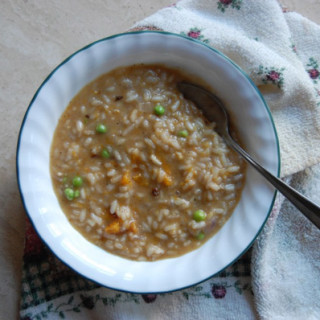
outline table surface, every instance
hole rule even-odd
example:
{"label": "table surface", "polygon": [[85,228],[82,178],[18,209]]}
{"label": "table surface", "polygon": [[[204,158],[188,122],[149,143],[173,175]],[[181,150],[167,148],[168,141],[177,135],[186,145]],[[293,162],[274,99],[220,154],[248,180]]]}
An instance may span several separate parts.
{"label": "table surface", "polygon": [[[90,3],[86,0],[52,1],[46,0],[40,1],[34,0],[12,1],[1,1],[0,8],[0,24],[1,28],[0,57],[1,76],[0,81],[1,120],[0,131],[1,146],[0,151],[0,294],[0,319],[14,319],[18,317],[22,255],[23,249],[25,213],[19,195],[16,181],[15,162],[16,143],[21,122],[27,107],[35,92],[48,73],[65,58],[78,49],[95,40],[127,30],[136,22],[164,7],[173,4],[173,0],[119,0],[115,2],[99,0]],[[320,25],[320,0],[281,0],[282,5],[305,16]]]}

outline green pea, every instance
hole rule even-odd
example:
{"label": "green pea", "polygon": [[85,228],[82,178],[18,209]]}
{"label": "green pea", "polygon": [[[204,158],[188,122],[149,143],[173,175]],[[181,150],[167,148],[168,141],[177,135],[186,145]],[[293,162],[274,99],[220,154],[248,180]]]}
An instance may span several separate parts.
{"label": "green pea", "polygon": [[83,180],[81,176],[75,176],[72,181],[73,186],[79,188],[77,187],[81,187],[83,183]]}
{"label": "green pea", "polygon": [[79,190],[75,190],[74,193],[74,198],[78,198],[80,195],[80,191]]}
{"label": "green pea", "polygon": [[186,138],[188,135],[188,131],[186,130],[182,130],[178,132],[178,136]]}
{"label": "green pea", "polygon": [[98,124],[96,127],[96,132],[99,133],[106,133],[107,131],[107,127],[103,124]]}
{"label": "green pea", "polygon": [[101,153],[101,156],[106,159],[110,158],[110,156],[111,156],[109,151],[107,149],[103,149]]}
{"label": "green pea", "polygon": [[197,222],[203,221],[205,220],[207,215],[206,214],[203,210],[199,209],[200,210],[196,210],[193,215],[193,219]]}
{"label": "green pea", "polygon": [[67,199],[71,201],[72,200],[74,199],[75,195],[74,190],[70,188],[66,188],[64,191],[64,193]]}
{"label": "green pea", "polygon": [[206,237],[205,236],[204,232],[200,231],[202,232],[199,232],[197,236],[196,235],[197,240],[202,240]]}
{"label": "green pea", "polygon": [[66,178],[65,176],[62,181],[63,184],[67,184],[68,180],[67,176]]}
{"label": "green pea", "polygon": [[161,104],[157,104],[154,109],[154,113],[159,116],[161,116],[165,113],[165,109]]}

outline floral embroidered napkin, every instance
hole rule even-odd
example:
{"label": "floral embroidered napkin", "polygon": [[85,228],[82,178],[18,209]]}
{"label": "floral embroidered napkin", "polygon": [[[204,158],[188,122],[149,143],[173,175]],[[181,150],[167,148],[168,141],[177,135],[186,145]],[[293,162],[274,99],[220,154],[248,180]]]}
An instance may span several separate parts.
{"label": "floral embroidered napkin", "polygon": [[[27,227],[20,314],[22,319],[189,319],[293,319],[320,319],[320,263],[319,248],[320,232],[283,198],[279,196],[266,226],[254,245],[253,251],[245,254],[239,261],[216,276],[199,285],[173,293],[153,295],[140,295],[120,292],[104,288],[81,277],[54,257],[39,239],[28,222]],[[282,162],[282,175],[296,187],[320,204],[320,173],[320,116],[320,27],[295,13],[283,12],[276,0],[184,0],[160,11],[135,25],[134,30],[152,29],[169,31],[197,39],[221,51],[239,65],[251,78],[259,88],[271,109],[279,136]]]}

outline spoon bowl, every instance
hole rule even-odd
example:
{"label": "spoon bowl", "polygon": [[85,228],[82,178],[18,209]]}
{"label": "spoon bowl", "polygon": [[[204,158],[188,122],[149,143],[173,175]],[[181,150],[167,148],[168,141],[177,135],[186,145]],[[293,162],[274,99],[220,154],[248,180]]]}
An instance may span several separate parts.
{"label": "spoon bowl", "polygon": [[179,82],[178,87],[179,91],[182,92],[185,98],[194,102],[201,110],[205,118],[211,122],[216,122],[215,131],[226,140],[229,134],[229,116],[221,100],[215,95],[209,91],[200,86],[186,82]]}
{"label": "spoon bowl", "polygon": [[218,133],[225,141],[227,144],[237,152],[262,175],[295,206],[316,226],[320,229],[320,207],[319,207],[301,194],[295,190],[264,168],[257,162],[244,150],[240,146],[232,137],[230,134],[229,128],[230,122],[228,113],[222,101],[215,95],[211,92],[200,86],[186,82],[179,82],[178,87],[179,91],[183,94],[185,98],[191,100],[202,111],[204,116],[211,122],[215,122],[216,126],[215,129]]}

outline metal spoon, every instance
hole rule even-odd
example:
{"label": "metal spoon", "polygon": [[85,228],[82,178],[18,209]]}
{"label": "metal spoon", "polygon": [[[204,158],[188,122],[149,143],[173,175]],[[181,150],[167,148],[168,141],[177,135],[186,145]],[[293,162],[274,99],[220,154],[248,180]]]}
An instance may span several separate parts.
{"label": "metal spoon", "polygon": [[184,95],[184,97],[194,102],[198,108],[202,110],[204,116],[210,121],[213,121],[217,124],[215,128],[218,134],[224,139],[226,143],[236,151],[250,164],[259,172],[279,191],[294,205],[316,226],[320,229],[320,207],[319,207],[278,178],[272,174],[260,165],[245,151],[234,141],[229,132],[229,116],[221,100],[212,93],[200,86],[185,82],[180,82],[177,86],[179,91]]}

